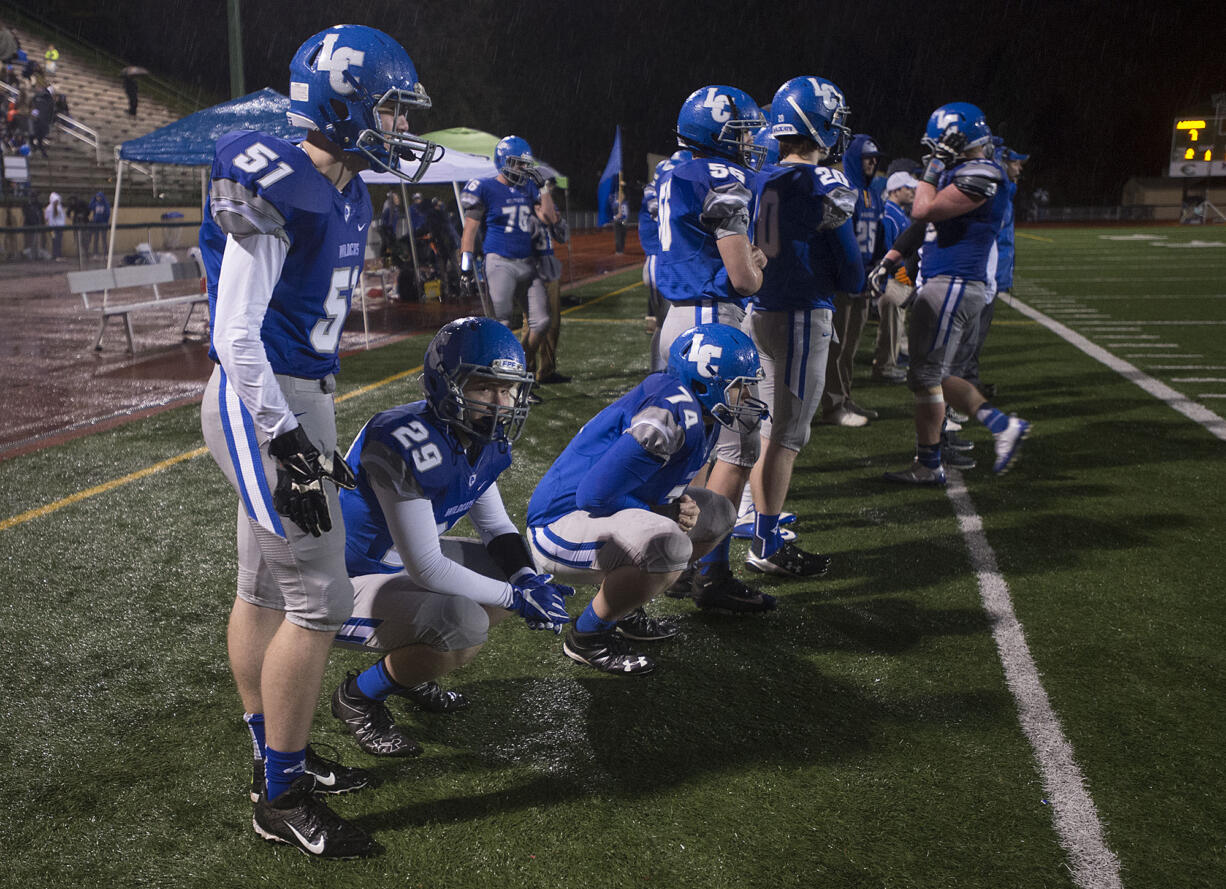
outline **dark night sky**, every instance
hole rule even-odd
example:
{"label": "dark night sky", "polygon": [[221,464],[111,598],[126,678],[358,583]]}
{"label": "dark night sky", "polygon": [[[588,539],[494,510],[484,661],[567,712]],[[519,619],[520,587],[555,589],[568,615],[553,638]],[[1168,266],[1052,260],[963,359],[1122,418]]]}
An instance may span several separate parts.
{"label": "dark night sky", "polygon": [[[498,134],[513,132],[530,140],[536,154],[572,176],[572,206],[594,205],[595,183],[608,155],[615,123],[623,125],[627,181],[646,176],[645,152],[668,153],[677,109],[689,91],[708,83],[730,83],[767,104],[778,85],[791,76],[817,74],[833,80],[847,93],[853,131],[871,133],[889,154],[919,157],[918,139],[931,109],[946,101],[969,100],[983,107],[995,132],[1032,156],[1025,179],[1049,189],[1055,204],[1117,203],[1122,184],[1132,175],[1158,176],[1165,170],[1173,117],[1210,110],[1209,95],[1226,91],[1226,15],[1213,4],[1013,0],[1003,2],[889,3],[872,0],[818,3],[630,2],[477,0],[473,2],[415,2],[408,0],[245,2],[243,12],[246,86],[287,89],[287,62],[303,38],[341,20],[380,27],[401,41],[413,59],[435,107],[410,123],[417,132],[466,124]],[[75,0],[39,0],[41,14],[132,62],[174,76],[219,100],[229,93],[225,0],[137,0],[105,4]]]}

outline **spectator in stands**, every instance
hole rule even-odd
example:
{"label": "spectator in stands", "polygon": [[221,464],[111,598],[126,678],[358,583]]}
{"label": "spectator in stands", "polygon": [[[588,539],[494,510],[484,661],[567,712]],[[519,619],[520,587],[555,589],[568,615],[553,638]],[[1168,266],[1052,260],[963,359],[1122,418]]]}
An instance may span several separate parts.
{"label": "spectator in stands", "polygon": [[127,114],[134,119],[137,115],[138,97],[138,85],[136,79],[137,69],[130,67],[123,70],[123,87],[128,100],[128,107]]}
{"label": "spectator in stands", "polygon": [[43,214],[46,225],[54,227],[51,237],[51,258],[55,261],[61,261],[63,229],[67,224],[65,209],[57,192],[51,192],[48,205],[44,209]]}
{"label": "spectator in stands", "polygon": [[20,47],[20,42],[15,32],[8,26],[0,25],[0,61],[7,63],[12,61],[16,57]]}
{"label": "spectator in stands", "polygon": [[101,254],[101,249],[106,243],[105,227],[110,223],[111,208],[103,191],[99,190],[95,194],[88,207],[89,213],[88,220],[91,226],[87,234],[87,242],[86,249],[89,256]]}
{"label": "spectator in stands", "polygon": [[56,74],[58,62],[60,56],[59,52],[53,44],[49,44],[44,54],[44,69],[49,76],[53,76]]}
{"label": "spectator in stands", "polygon": [[36,92],[31,99],[29,122],[29,141],[32,148],[36,148],[42,153],[44,157],[48,157],[45,144],[45,138],[49,135],[51,124],[55,116],[54,103],[54,98],[49,88],[44,87]]}

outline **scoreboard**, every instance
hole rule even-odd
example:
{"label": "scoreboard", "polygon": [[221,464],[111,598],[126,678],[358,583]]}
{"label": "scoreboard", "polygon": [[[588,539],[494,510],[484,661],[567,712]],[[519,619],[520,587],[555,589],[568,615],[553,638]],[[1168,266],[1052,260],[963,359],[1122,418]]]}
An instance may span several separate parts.
{"label": "scoreboard", "polygon": [[1208,116],[1204,117],[1178,119],[1174,122],[1169,177],[1194,178],[1226,176],[1226,116]]}

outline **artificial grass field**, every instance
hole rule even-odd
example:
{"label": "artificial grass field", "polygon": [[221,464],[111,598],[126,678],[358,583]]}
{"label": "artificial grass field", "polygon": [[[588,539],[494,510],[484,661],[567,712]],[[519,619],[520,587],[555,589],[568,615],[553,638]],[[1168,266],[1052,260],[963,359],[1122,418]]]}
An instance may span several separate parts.
{"label": "artificial grass field", "polygon": [[[854,397],[882,417],[862,430],[818,426],[798,461],[790,501],[803,544],[835,557],[830,575],[815,581],[762,581],[781,601],[776,613],[750,619],[700,614],[687,602],[662,598],[652,610],[681,616],[682,636],[652,649],[660,667],[646,678],[608,678],[562,657],[559,638],[504,621],[476,661],[443,681],[470,696],[471,709],[448,717],[391,707],[426,752],[415,760],[379,760],[362,754],[328,712],[326,698],[345,673],[374,659],[338,649],[330,661],[313,738],[380,775],[381,787],[331,801],[387,848],[377,860],[325,863],[259,840],[250,828],[249,743],[224,654],[224,630],[234,585],[234,494],[208,456],[191,458],[34,518],[4,521],[201,447],[197,407],[183,408],[0,464],[0,611],[7,634],[0,651],[1,886],[650,887],[1060,887],[1076,885],[1003,672],[951,504],[942,491],[891,488],[879,476],[911,460],[911,399],[904,387],[873,385],[861,364]],[[992,478],[987,431],[968,423],[980,466],[964,475],[1046,688],[1129,888],[1221,886],[1224,842],[1222,541],[1226,443],[1008,306],[1000,305],[984,356],[982,377],[1000,388],[994,403],[1035,423],[1018,468]],[[1076,330],[1221,415],[1226,384],[1226,248],[1188,245],[1226,239],[1213,229],[1019,231],[1017,298]],[[563,323],[561,367],[575,382],[546,388],[499,486],[518,524],[535,482],[581,423],[644,376],[647,346],[636,269],[585,286]],[[420,364],[426,335],[344,359],[340,396]],[[415,381],[401,379],[340,402],[337,424],[346,443],[373,412],[420,395]],[[1179,248],[1105,238],[1149,234]],[[860,354],[866,360],[876,327],[868,327]],[[1138,323],[1137,333],[1097,329]]]}

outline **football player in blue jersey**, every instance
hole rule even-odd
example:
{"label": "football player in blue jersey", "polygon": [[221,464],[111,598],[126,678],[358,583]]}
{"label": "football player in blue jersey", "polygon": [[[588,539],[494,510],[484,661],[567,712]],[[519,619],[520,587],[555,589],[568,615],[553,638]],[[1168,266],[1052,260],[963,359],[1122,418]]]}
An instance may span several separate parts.
{"label": "football player in blue jersey", "polygon": [[680,162],[692,159],[693,155],[689,150],[680,149],[656,165],[651,182],[645,187],[638,217],[638,234],[640,243],[646,255],[642,276],[644,286],[648,291],[648,297],[646,318],[651,337],[649,352],[649,372],[663,371],[667,365],[667,355],[661,353],[659,345],[663,322],[669,306],[656,285],[656,268],[660,251],[658,186],[664,176]]}
{"label": "football player in blue jersey", "polygon": [[[766,408],[751,395],[761,371],[757,352],[747,335],[723,324],[703,324],[688,330],[674,341],[666,373],[655,373],[586,423],[538,483],[528,506],[529,539],[540,567],[566,580],[599,583],[598,592],[566,635],[563,652],[575,661],[615,674],[646,673],[655,667],[653,659],[632,650],[628,641],[664,640],[677,634],[676,624],[647,617],[642,606],[671,585],[690,561],[727,538],[736,515],[728,498],[690,483],[706,464],[722,427],[752,434]],[[723,597],[698,598],[699,607],[732,608],[736,605]],[[765,596],[747,605],[762,611]]]}
{"label": "football player in blue jersey", "polygon": [[[851,398],[855,357],[868,316],[869,308],[868,294],[861,292],[841,292],[836,296],[833,341],[830,347],[821,407],[823,423],[849,427],[861,427],[877,417],[876,411],[858,406]],[[871,270],[884,251],[878,246],[879,224],[883,208],[881,196],[871,187],[882,155],[873,140],[867,134],[858,134],[850,141],[843,159],[843,170],[857,197],[853,226],[859,244],[864,271]]]}
{"label": "football player in blue jersey", "polygon": [[[673,341],[692,325],[716,322],[739,328],[744,317],[746,300],[761,287],[765,253],[752,244],[749,231],[753,210],[752,176],[761,168],[767,149],[754,141],[766,120],[751,96],[733,86],[714,85],[699,88],[684,101],[677,119],[678,144],[694,153],[691,160],[678,164],[664,176],[657,186],[660,250],[656,268],[656,284],[669,306],[660,337],[661,357],[670,355]],[[730,538],[713,548],[687,577],[691,594],[707,600],[722,596],[738,610],[771,610],[775,602],[742,583],[730,572]],[[705,483],[708,489],[738,504],[758,454],[758,433],[728,428],[723,431],[714,452],[716,458]]]}
{"label": "football player in blue jersey", "polygon": [[[533,377],[526,369],[523,349],[513,334],[496,320],[483,318],[462,318],[443,326],[426,350],[423,377],[426,398],[379,413],[366,423],[346,455],[357,485],[340,496],[346,529],[346,561],[354,590],[354,612],[336,638],[336,644],[385,654],[362,673],[351,673],[332,695],[331,712],[346,725],[364,752],[381,756],[410,756],[421,751],[394,723],[385,702],[391,694],[407,697],[430,710],[446,712],[467,706],[462,695],[440,690],[435,679],[472,660],[486,641],[489,627],[516,612],[533,628],[559,631],[569,619],[562,598],[575,592],[537,572],[525,541],[509,518],[495,482],[511,463],[511,445],[523,429]],[[481,539],[441,536],[467,514]]]}
{"label": "football player in blue jersey", "polygon": [[811,424],[823,392],[836,292],[860,292],[864,277],[852,216],[858,195],[841,172],[819,163],[838,155],[846,135],[844,94],[831,81],[806,75],[786,81],[776,93],[770,109],[771,134],[779,144],[780,164],[764,168],[758,178],[755,241],[768,258],[761,287],[754,295],[743,325],[759,351],[765,376],[759,390],[771,414],[761,426],[761,452],[751,472],[753,534],[747,565],[751,570],[785,576],[815,576],[827,572],[829,557],[805,551],[785,540],[779,526],[796,456],[809,439]]}
{"label": "football player in blue jersey", "polygon": [[527,298],[526,323],[529,330],[526,351],[530,362],[534,362],[536,352],[549,327],[548,298],[544,287],[535,281],[532,215],[548,226],[560,219],[552,195],[552,188],[533,157],[528,141],[512,135],[503,138],[496,144],[494,161],[497,176],[469,181],[459,197],[465,217],[461,241],[461,286],[469,296],[477,294],[475,251],[478,234],[483,224],[485,231],[482,247],[485,257],[485,276],[491,305],[486,308],[486,313],[509,327],[515,304]]}
{"label": "football player in blue jersey", "polygon": [[1017,191],[1017,183],[1023,164],[1029,157],[1007,147],[999,137],[994,137],[994,157],[1004,168],[1008,177],[1009,202],[999,235],[996,241],[996,255],[988,267],[993,273],[993,286],[988,289],[985,305],[980,315],[977,339],[964,345],[964,353],[958,357],[958,375],[972,384],[988,398],[995,397],[995,386],[982,384],[979,375],[979,357],[993,320],[996,298],[1002,294],[1008,295],[1012,291],[1015,254],[1014,213],[1014,203]]}
{"label": "football player in blue jersey", "polygon": [[913,223],[897,240],[871,274],[873,290],[881,290],[902,259],[922,244],[920,285],[908,319],[908,338],[911,358],[907,383],[916,396],[916,457],[909,469],[885,474],[887,480],[907,484],[944,485],[946,478],[941,461],[941,439],[946,402],[962,413],[975,417],[993,433],[995,449],[994,473],[1005,473],[1015,461],[1031,424],[994,408],[973,385],[952,372],[960,344],[974,339],[990,279],[989,262],[1009,204],[1005,170],[991,158],[991,133],[981,110],[968,102],[953,102],[937,108],[930,117],[922,142],[930,151],[912,209]]}
{"label": "football player in blue jersey", "polygon": [[[909,267],[901,266],[886,282],[884,292],[877,297],[879,320],[875,349],[872,377],[875,381],[894,384],[905,382],[906,373],[899,364],[905,319],[905,307],[913,296],[917,261]],[[899,170],[889,175],[884,190],[885,200],[881,222],[881,240],[883,248],[887,250],[910,225],[910,212],[918,182],[909,172]]]}
{"label": "football player in blue jersey", "polygon": [[228,628],[229,658],[255,748],[253,825],[258,834],[323,858],[369,856],[377,847],[365,831],[337,817],[315,794],[364,787],[367,774],[319,759],[306,744],[332,638],[353,608],[353,591],[345,569],[344,538],[336,487],[352,487],[354,478],[337,452],[333,400],[340,337],[361,268],[372,212],[369,194],[357,174],[371,165],[412,179],[441,154],[437,148],[406,133],[405,113],[431,104],[406,51],[386,34],[368,27],[343,25],[320,31],[301,46],[290,65],[290,122],[308,129],[304,142],[292,143],[262,132],[235,132],[218,139],[200,244],[207,272],[214,367],[202,404],[202,431],[211,454],[240,496],[237,521],[238,589]]}

